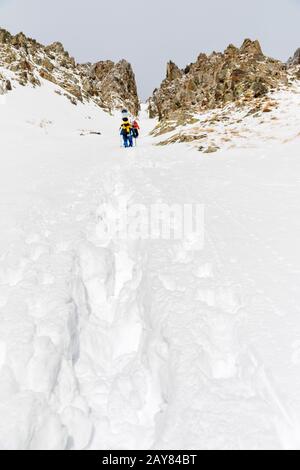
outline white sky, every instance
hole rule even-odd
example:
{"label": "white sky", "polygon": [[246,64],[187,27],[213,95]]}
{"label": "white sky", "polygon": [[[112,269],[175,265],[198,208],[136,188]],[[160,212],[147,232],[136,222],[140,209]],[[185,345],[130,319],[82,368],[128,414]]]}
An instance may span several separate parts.
{"label": "white sky", "polygon": [[67,50],[80,62],[110,59],[115,61],[124,58],[132,62],[136,75],[141,98],[147,98],[164,77],[166,62],[171,59],[182,67],[194,60],[200,52],[209,52],[223,50],[230,42],[238,45],[247,37],[260,40],[265,53],[274,57],[285,60],[300,46],[300,0],[150,0],[125,1],[117,0],[0,0],[0,25],[14,33],[21,31],[45,44],[58,40],[62,42]]}

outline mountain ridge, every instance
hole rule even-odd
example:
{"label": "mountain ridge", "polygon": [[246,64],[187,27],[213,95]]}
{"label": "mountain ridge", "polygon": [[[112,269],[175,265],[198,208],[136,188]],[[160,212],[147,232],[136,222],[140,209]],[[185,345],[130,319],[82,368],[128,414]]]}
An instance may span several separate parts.
{"label": "mountain ridge", "polygon": [[0,67],[9,71],[9,77],[4,69],[0,75],[0,85],[3,93],[11,91],[15,83],[23,85],[41,86],[41,78],[51,82],[62,88],[66,97],[75,105],[79,102],[92,101],[97,105],[109,112],[126,107],[134,115],[138,114],[140,107],[135,77],[132,67],[125,59],[116,63],[109,61],[101,61],[93,63],[78,64],[65,49],[61,42],[55,42],[46,46],[20,32],[14,36],[4,29],[0,29]]}
{"label": "mountain ridge", "polygon": [[265,96],[270,90],[275,89],[282,84],[288,84],[287,71],[287,65],[279,61],[268,57],[263,54],[259,41],[253,41],[246,38],[240,48],[230,44],[223,53],[215,52],[209,55],[200,53],[196,61],[181,69],[171,61],[167,65],[166,77],[161,84],[159,88],[155,89],[149,100],[149,117],[158,117],[160,121],[167,119],[179,113],[191,112],[195,113],[222,107],[231,102],[239,104],[247,103],[253,99]]}

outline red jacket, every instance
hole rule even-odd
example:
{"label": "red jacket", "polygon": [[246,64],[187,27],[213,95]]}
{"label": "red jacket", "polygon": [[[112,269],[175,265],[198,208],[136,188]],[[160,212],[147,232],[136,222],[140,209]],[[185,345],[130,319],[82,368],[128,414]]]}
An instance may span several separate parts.
{"label": "red jacket", "polygon": [[135,121],[132,123],[132,127],[135,129],[141,130],[140,129],[140,127],[137,121]]}

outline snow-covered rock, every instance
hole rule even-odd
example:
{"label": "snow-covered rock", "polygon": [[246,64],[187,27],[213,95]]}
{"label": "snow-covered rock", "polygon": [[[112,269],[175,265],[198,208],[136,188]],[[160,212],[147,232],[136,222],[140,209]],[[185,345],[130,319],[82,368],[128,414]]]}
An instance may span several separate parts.
{"label": "snow-covered rock", "polygon": [[4,67],[13,73],[8,79],[6,74],[0,73],[0,94],[11,90],[16,82],[24,86],[29,84],[33,86],[40,86],[42,79],[49,81],[61,87],[56,93],[61,93],[74,104],[85,101],[91,101],[106,110],[111,112],[115,109],[126,108],[136,115],[140,108],[134,73],[131,66],[127,61],[123,60],[115,64],[110,61],[102,61],[95,64],[77,64],[65,49],[61,43],[57,42],[47,46],[42,45],[35,40],[27,37],[22,33],[13,36],[8,31],[0,29],[0,67]]}
{"label": "snow-covered rock", "polygon": [[275,89],[288,82],[286,69],[286,65],[277,60],[265,56],[258,41],[253,41],[246,39],[240,48],[231,45],[222,53],[213,52],[209,57],[201,52],[195,63],[188,65],[184,70],[180,70],[174,63],[170,62],[167,66],[167,77],[149,99],[149,111],[150,117],[158,117],[160,121],[169,121],[164,125],[169,128],[173,120],[181,124],[185,124],[189,122],[194,114],[211,109],[223,107],[231,102],[242,105],[257,98],[265,96],[271,89]]}

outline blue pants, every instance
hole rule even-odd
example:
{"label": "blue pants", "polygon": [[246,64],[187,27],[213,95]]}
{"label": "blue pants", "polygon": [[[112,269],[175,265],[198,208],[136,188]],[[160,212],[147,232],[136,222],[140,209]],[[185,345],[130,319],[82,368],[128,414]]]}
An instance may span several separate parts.
{"label": "blue pants", "polygon": [[131,135],[128,136],[129,147],[133,147],[133,136]]}
{"label": "blue pants", "polygon": [[126,148],[131,147],[133,147],[133,140],[132,135],[127,135],[123,134],[124,147]]}

